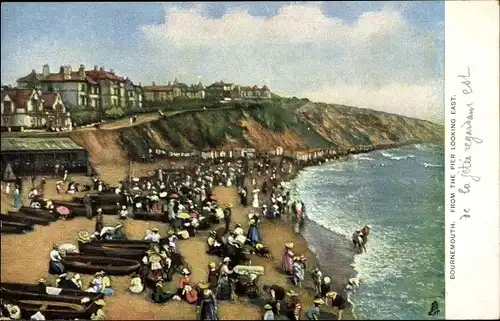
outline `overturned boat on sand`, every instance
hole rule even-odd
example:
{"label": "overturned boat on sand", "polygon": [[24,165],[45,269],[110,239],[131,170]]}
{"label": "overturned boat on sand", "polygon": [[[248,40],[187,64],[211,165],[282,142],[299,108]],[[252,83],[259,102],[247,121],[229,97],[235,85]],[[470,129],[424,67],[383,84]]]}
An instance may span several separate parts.
{"label": "overturned boat on sand", "polygon": [[103,256],[111,258],[119,258],[140,261],[146,253],[146,249],[136,248],[124,248],[102,245],[90,243],[85,243],[79,242],[79,248],[80,254],[89,255],[99,256]]}
{"label": "overturned boat on sand", "polygon": [[32,224],[45,225],[49,225],[52,221],[53,220],[42,217],[30,215],[22,212],[19,212],[9,211],[7,215],[15,219],[24,220],[24,224]]}
{"label": "overturned boat on sand", "polygon": [[22,234],[26,232],[31,231],[33,230],[33,226],[28,224],[18,222],[6,221],[2,219],[0,222],[1,233],[4,234]]}
{"label": "overturned boat on sand", "polygon": [[168,222],[168,217],[166,214],[162,213],[156,213],[145,211],[134,211],[133,214],[133,218],[137,220],[153,221],[164,222]]}
{"label": "overturned boat on sand", "polygon": [[87,254],[68,253],[63,257],[62,263],[68,271],[70,271],[88,274],[92,274],[103,270],[106,274],[113,275],[127,275],[138,271],[140,267],[140,262],[136,260],[117,258]]}
{"label": "overturned boat on sand", "polygon": [[0,292],[3,298],[5,292],[5,295],[10,297],[19,298],[26,294],[41,294],[51,296],[57,298],[75,298],[79,299],[88,298],[92,301],[105,298],[103,293],[96,293],[70,289],[65,289],[43,285],[22,283],[2,282],[0,285]]}
{"label": "overturned boat on sand", "polygon": [[46,294],[28,293],[13,291],[4,291],[2,288],[1,296],[4,303],[9,303],[17,305],[21,311],[21,318],[26,320],[39,311],[44,315],[46,319],[56,319],[60,320],[79,319],[89,319],[91,315],[97,311],[99,307],[91,300],[86,302],[79,298],[69,297],[60,297]]}
{"label": "overturned boat on sand", "polygon": [[19,210],[19,212],[32,216],[45,218],[48,219],[55,221],[59,218],[59,214],[51,210],[43,209],[39,209],[26,206],[22,206]]}

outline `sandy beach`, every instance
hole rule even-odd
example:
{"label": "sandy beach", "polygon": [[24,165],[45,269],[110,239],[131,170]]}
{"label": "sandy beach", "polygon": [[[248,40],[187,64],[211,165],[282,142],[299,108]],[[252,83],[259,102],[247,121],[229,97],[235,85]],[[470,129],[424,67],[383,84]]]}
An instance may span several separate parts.
{"label": "sandy beach", "polygon": [[[264,245],[268,246],[273,256],[273,261],[252,255],[252,265],[264,266],[265,274],[259,278],[258,285],[277,284],[288,290],[292,288],[300,294],[303,307],[303,317],[312,304],[314,292],[310,272],[318,263],[315,253],[311,251],[305,238],[295,233],[291,225],[283,221],[273,222],[265,220],[259,226]],[[53,243],[71,243],[77,245],[76,237],[78,232],[82,230],[93,231],[95,221],[84,218],[77,218],[72,220],[55,222],[47,226],[36,226],[33,232],[23,235],[2,235],[1,244],[1,281],[35,283],[38,278],[45,277],[50,284],[55,282],[56,277],[48,275],[48,255]],[[112,287],[115,291],[114,295],[106,297],[107,306],[104,310],[109,320],[149,319],[153,320],[170,319],[183,320],[196,319],[195,308],[184,302],[172,301],[164,305],[151,303],[149,290],[139,295],[133,295],[127,291],[131,279],[127,276],[122,277],[112,277]],[[334,256],[338,265],[321,267],[332,278],[332,289],[341,293],[343,285],[354,272],[350,265],[352,261],[352,252],[346,239],[341,237],[336,240],[326,238],[325,244],[312,244],[319,257],[326,255]],[[212,261],[217,262],[217,258],[206,254],[206,240],[209,232],[201,232],[195,237],[179,242],[179,249],[191,269],[193,282],[205,281],[208,271],[208,263]],[[303,288],[296,288],[279,270],[285,243],[294,242],[294,253],[305,255],[309,262]],[[220,302],[218,311],[220,319],[225,320],[238,319],[257,320],[262,318],[263,312],[261,307],[251,304],[245,299],[237,299],[232,302]],[[233,209],[232,224],[240,223],[246,231],[248,224],[248,214],[251,209],[239,205],[239,198],[235,187],[215,187],[214,192],[220,204],[231,202],[236,205]],[[125,231],[128,239],[143,239],[145,230],[154,226],[158,227],[162,236],[167,232],[167,224],[127,219],[125,223]],[[46,190],[46,197],[56,199],[71,199],[71,196],[55,195],[55,182],[59,179],[49,179]],[[2,193],[2,213],[6,213],[12,205],[12,197]],[[103,170],[101,175],[105,182],[113,183],[122,178],[116,178],[116,174]],[[309,221],[305,228],[304,234],[307,238],[308,233],[321,233],[321,228]],[[25,181],[23,185],[23,204],[28,204],[27,195],[31,182]],[[144,169],[139,165],[134,167],[134,174],[145,171],[151,171],[153,164],[145,164]],[[116,216],[104,215],[105,224],[114,225],[118,220]],[[176,275],[170,285],[174,291],[180,275]],[[344,310],[343,319],[352,319],[352,313]],[[81,275],[85,285],[90,281],[90,275]],[[88,183],[89,177],[79,177],[74,180]],[[331,308],[323,306],[321,311],[332,312]]]}

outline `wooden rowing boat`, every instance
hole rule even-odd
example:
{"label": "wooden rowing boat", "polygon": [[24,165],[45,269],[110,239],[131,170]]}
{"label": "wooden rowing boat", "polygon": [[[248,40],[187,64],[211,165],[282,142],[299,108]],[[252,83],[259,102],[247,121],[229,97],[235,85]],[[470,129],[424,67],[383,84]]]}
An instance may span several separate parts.
{"label": "wooden rowing boat", "polygon": [[[86,247],[90,246],[95,247],[99,246],[100,247],[104,246],[108,248],[119,249],[141,250],[145,251],[149,249],[151,245],[151,242],[144,240],[94,240],[86,243],[82,242],[78,242],[79,250],[82,251]],[[168,240],[169,239],[165,238],[160,239],[160,244],[168,244]]]}
{"label": "wooden rowing boat", "polygon": [[18,211],[31,216],[39,217],[55,221],[59,218],[59,214],[55,212],[49,210],[32,208],[33,207],[22,206]]}
{"label": "wooden rowing boat", "polygon": [[[92,195],[90,196],[92,200],[97,206],[114,205],[118,202],[121,204],[125,202],[125,196],[121,194],[107,193],[106,194],[102,194]],[[74,197],[74,201],[83,204],[83,199],[85,198],[79,197]]]}
{"label": "wooden rowing boat", "polygon": [[134,212],[133,215],[134,219],[139,220],[152,221],[167,222],[168,220],[168,216],[163,213],[157,213],[142,211],[144,212]]}
{"label": "wooden rowing boat", "polygon": [[[8,291],[12,294],[19,293],[17,292],[36,294],[43,294],[53,296],[58,298],[63,297],[71,297],[80,299],[86,298],[86,297],[93,301],[104,298],[104,293],[95,293],[82,291],[78,290],[49,287],[41,285],[21,283],[3,282],[0,285],[0,291]],[[51,294],[55,292],[60,292],[57,294]]]}
{"label": "wooden rowing boat", "polygon": [[139,261],[119,258],[112,258],[104,256],[100,256],[87,254],[67,253],[61,263],[70,271],[82,273],[91,274],[102,271],[110,275],[126,275],[138,271],[140,265]]}
{"label": "wooden rowing boat", "polygon": [[17,222],[13,222],[3,221],[3,219],[0,223],[1,228],[1,232],[5,234],[21,234],[28,231],[32,231],[33,230],[33,226],[22,223]]}
{"label": "wooden rowing boat", "polygon": [[104,256],[112,258],[119,258],[140,261],[144,256],[146,251],[145,249],[137,248],[132,249],[104,246],[106,245],[98,245],[90,243],[81,243],[81,246],[79,243],[79,250],[81,254],[87,255]]}
{"label": "wooden rowing boat", "polygon": [[7,297],[2,296],[4,303],[9,303],[17,305],[21,311],[21,318],[26,320],[39,311],[44,315],[46,319],[56,319],[60,320],[79,319],[88,319],[91,315],[97,311],[99,307],[98,307],[93,300],[88,303],[81,303],[81,299],[77,298],[66,298],[61,301],[60,298],[39,294],[26,294],[26,293],[19,297],[10,297],[5,293]]}
{"label": "wooden rowing boat", "polygon": [[49,225],[52,220],[41,217],[35,216],[30,215],[23,212],[17,212],[9,211],[8,214],[11,217],[23,220],[29,220],[30,224]]}
{"label": "wooden rowing boat", "polygon": [[7,214],[0,214],[0,221],[3,222],[11,222],[20,223],[31,226],[32,225],[34,225],[33,221],[28,219],[29,218],[21,218],[19,217],[17,218]]}

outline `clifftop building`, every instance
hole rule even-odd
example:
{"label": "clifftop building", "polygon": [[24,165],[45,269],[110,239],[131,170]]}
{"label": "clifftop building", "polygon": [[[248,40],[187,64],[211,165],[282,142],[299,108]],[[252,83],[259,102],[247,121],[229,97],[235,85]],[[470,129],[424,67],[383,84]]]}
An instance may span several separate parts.
{"label": "clifftop building", "polygon": [[67,111],[59,93],[53,92],[43,92],[39,90],[31,89],[24,89],[3,87],[1,94],[1,126],[2,130],[21,130],[33,128],[44,128],[53,127],[71,129],[72,125],[69,112]]}
{"label": "clifftop building", "polygon": [[113,70],[107,71],[102,67],[95,66],[93,70],[85,70],[85,66],[81,64],[77,71],[73,71],[70,65],[61,66],[58,73],[51,73],[48,65],[44,65],[42,69],[42,73],[37,73],[35,69],[28,75],[17,80],[18,86],[24,88],[40,89],[49,92],[58,92],[66,106],[70,108],[81,107],[87,107],[103,109],[103,110],[115,107],[119,107],[125,110],[136,108],[142,108],[143,93],[141,87],[135,84],[127,78],[121,77],[115,74]]}
{"label": "clifftop building", "polygon": [[267,86],[260,88],[257,86],[249,87],[251,86],[242,86],[231,83],[226,83],[222,81],[213,83],[206,88],[207,92],[211,97],[219,99],[229,98],[248,99],[269,99],[273,96],[271,92]]}
{"label": "clifftop building", "polygon": [[152,82],[152,86],[143,86],[144,94],[144,98],[146,101],[157,102],[173,101],[175,98],[196,99],[205,99],[205,90],[203,85],[201,81],[197,84],[188,85],[184,83],[180,83],[176,78],[173,82],[168,81],[167,85],[156,85],[155,82]]}

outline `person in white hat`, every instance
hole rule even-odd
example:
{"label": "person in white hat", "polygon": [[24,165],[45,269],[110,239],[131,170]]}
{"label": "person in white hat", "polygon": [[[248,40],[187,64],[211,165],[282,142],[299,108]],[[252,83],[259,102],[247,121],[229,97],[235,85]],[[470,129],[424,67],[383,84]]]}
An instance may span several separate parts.
{"label": "person in white hat", "polygon": [[225,257],[223,260],[222,264],[220,268],[221,275],[228,275],[233,273],[234,271],[230,269],[228,265],[231,260],[229,257]]}
{"label": "person in white hat", "polygon": [[158,232],[158,228],[157,227],[153,227],[151,230],[151,232],[146,234],[145,240],[149,241],[152,243],[160,244],[161,237]]}
{"label": "person in white hat", "polygon": [[265,312],[263,318],[263,320],[274,320],[274,314],[272,306],[269,304],[265,304],[267,305],[264,305]]}
{"label": "person in white hat", "polygon": [[120,212],[119,215],[120,213],[120,218],[122,219],[126,219],[128,215],[128,212],[126,204],[125,206],[124,204],[121,208]]}
{"label": "person in white hat", "polygon": [[337,316],[337,320],[341,320],[343,311],[346,307],[347,303],[347,300],[342,296],[336,292],[332,291],[326,294],[328,300],[329,299],[330,299],[332,308],[337,308],[338,310]]}
{"label": "person in white hat", "polygon": [[319,298],[320,299],[316,299],[313,301],[314,305],[308,311],[306,315],[308,320],[319,320],[320,310],[319,306],[325,303],[323,299]]}

